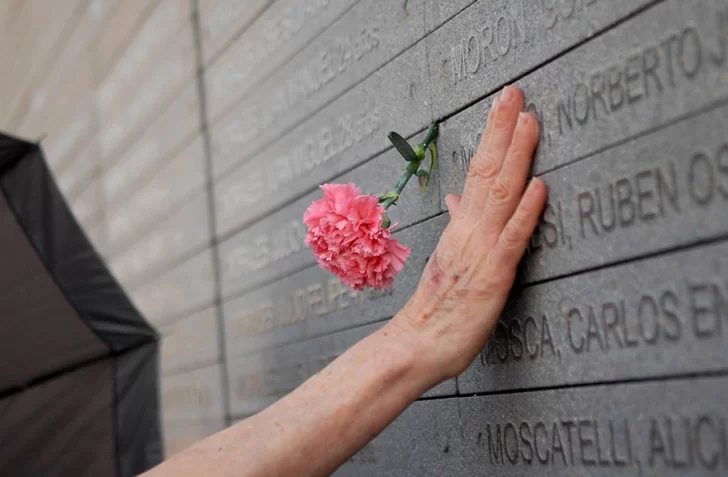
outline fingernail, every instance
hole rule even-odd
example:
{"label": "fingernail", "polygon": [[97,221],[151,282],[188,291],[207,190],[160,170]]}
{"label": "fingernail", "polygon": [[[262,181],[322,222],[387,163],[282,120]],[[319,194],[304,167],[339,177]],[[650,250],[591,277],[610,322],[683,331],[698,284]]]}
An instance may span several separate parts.
{"label": "fingernail", "polygon": [[451,209],[451,202],[452,200],[449,194],[445,198],[446,206],[447,204],[448,209]]}
{"label": "fingernail", "polygon": [[505,87],[501,96],[502,99],[504,103],[507,103],[512,100],[515,96],[515,91],[513,87],[512,86],[508,86],[506,87]]}
{"label": "fingernail", "polygon": [[500,96],[497,95],[494,100],[492,105],[491,109],[496,109],[500,101]]}
{"label": "fingernail", "polygon": [[529,189],[535,187],[537,187],[536,183],[541,183],[544,181],[540,177],[534,176],[529,179],[527,186]]}
{"label": "fingernail", "polygon": [[530,119],[530,114],[529,114],[526,112],[520,112],[519,115],[519,124],[524,125],[526,125]]}

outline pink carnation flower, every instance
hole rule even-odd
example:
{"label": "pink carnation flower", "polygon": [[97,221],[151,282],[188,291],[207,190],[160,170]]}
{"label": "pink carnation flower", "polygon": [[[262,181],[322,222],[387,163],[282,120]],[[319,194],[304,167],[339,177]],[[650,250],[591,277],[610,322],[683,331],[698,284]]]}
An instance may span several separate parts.
{"label": "pink carnation flower", "polygon": [[325,184],[320,187],[324,192],[324,198],[315,201],[309,206],[304,215],[304,223],[309,229],[306,238],[306,245],[312,249],[321,267],[339,276],[342,281],[353,289],[360,290],[366,287],[382,289],[391,287],[395,275],[402,270],[405,261],[411,252],[410,248],[401,245],[396,239],[391,237],[392,228],[382,229],[382,222],[385,209],[379,203],[378,197],[371,195],[362,195],[361,190],[352,183],[346,184]]}

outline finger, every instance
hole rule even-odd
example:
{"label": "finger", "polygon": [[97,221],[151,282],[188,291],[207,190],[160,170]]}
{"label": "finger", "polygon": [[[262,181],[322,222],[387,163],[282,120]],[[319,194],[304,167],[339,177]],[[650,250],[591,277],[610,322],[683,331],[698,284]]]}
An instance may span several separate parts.
{"label": "finger", "polygon": [[541,178],[535,178],[530,183],[521,199],[516,211],[510,219],[501,233],[493,250],[495,266],[514,271],[523,255],[530,239],[537,225],[546,203],[547,197],[547,187]]}
{"label": "finger", "polygon": [[450,194],[445,197],[445,201],[448,208],[449,213],[451,217],[457,214],[460,208],[461,200],[461,196],[458,194]]}
{"label": "finger", "polygon": [[476,153],[471,162],[461,204],[467,214],[472,214],[480,219],[486,202],[491,184],[499,174],[508,150],[518,118],[519,113],[523,108],[523,95],[517,87],[507,86],[494,104],[486,126],[486,132]]}
{"label": "finger", "polygon": [[491,232],[500,233],[513,214],[521,200],[532,161],[533,155],[539,139],[539,128],[536,119],[529,113],[521,112],[519,116],[511,144],[500,172],[491,186],[485,208],[486,218],[486,225]]}

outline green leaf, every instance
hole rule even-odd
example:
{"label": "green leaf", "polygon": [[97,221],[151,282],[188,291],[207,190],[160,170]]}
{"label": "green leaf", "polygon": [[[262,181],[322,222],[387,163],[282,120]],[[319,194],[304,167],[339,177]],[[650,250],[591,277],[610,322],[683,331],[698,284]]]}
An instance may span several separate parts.
{"label": "green leaf", "polygon": [[428,177],[428,172],[422,169],[421,169],[417,171],[416,175],[420,178],[424,178]]}
{"label": "green leaf", "polygon": [[395,148],[402,156],[406,161],[411,162],[419,161],[420,160],[418,156],[410,145],[402,136],[397,133],[393,131],[389,133],[388,138]]}

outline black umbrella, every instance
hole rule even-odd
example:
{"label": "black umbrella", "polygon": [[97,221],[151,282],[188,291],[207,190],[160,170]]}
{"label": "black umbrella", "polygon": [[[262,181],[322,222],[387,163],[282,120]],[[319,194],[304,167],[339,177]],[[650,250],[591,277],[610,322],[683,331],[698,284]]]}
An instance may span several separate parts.
{"label": "black umbrella", "polygon": [[112,276],[72,215],[56,185],[38,145],[0,134],[0,476],[133,476],[155,465],[162,460],[158,380],[158,333],[140,314]]}

